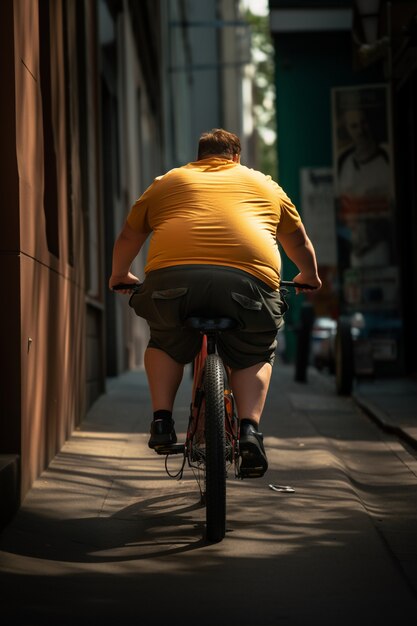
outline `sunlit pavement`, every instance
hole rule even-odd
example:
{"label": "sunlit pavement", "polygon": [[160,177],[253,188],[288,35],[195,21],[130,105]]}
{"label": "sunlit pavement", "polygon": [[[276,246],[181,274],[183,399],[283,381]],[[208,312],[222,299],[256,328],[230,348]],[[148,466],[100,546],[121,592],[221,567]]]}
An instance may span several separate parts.
{"label": "sunlit pavement", "polygon": [[[242,481],[228,480],[228,531],[222,544],[207,545],[204,539],[204,511],[199,504],[199,490],[189,469],[180,482],[165,475],[164,460],[146,447],[151,412],[144,373],[134,371],[110,382],[108,394],[102,397],[32,489],[18,515],[0,537],[0,579],[1,611],[8,624],[42,625],[110,624],[150,626],[194,620],[203,625],[223,626],[237,620],[241,626],[261,626],[321,624],[412,624],[417,614],[417,460],[394,436],[382,431],[362,413],[353,399],[336,397],[331,380],[310,370],[307,384],[294,383],[292,368],[277,364],[262,425],[271,470],[261,479]],[[181,441],[186,427],[191,384],[188,372],[179,393],[174,417]],[[181,459],[172,457],[168,468],[175,474]],[[273,491],[270,485],[292,486],[293,492]]]}

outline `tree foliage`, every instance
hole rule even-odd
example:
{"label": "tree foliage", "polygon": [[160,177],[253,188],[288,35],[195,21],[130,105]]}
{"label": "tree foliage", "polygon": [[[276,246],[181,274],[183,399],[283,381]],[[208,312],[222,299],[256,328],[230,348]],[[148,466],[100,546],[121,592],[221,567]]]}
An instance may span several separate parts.
{"label": "tree foliage", "polygon": [[275,179],[277,178],[276,120],[275,105],[275,75],[274,50],[269,28],[269,16],[256,15],[247,10],[244,16],[251,27],[251,55],[254,68],[254,91],[253,95],[255,126],[257,134],[257,147],[259,156],[260,168],[264,173],[269,174]]}

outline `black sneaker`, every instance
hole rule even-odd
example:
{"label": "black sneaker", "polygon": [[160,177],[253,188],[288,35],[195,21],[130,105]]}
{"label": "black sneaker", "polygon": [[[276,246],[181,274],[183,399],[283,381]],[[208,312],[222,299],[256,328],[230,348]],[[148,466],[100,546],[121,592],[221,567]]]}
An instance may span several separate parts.
{"label": "black sneaker", "polygon": [[241,429],[239,443],[239,449],[241,458],[240,471],[241,478],[256,478],[264,475],[268,468],[268,463],[263,443],[263,435],[256,430],[252,425],[245,424]]}
{"label": "black sneaker", "polygon": [[170,419],[158,419],[152,421],[150,430],[151,436],[147,445],[152,449],[174,445],[177,441],[174,425],[174,420]]}

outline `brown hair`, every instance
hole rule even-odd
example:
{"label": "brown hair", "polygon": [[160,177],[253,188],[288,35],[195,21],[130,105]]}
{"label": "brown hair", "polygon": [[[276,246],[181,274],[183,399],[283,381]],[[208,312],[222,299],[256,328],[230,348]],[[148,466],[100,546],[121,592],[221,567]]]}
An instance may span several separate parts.
{"label": "brown hair", "polygon": [[222,129],[212,129],[211,131],[202,133],[199,140],[198,151],[198,158],[199,160],[207,157],[211,155],[220,155],[231,158],[235,155],[240,155],[241,151],[241,147],[240,140],[238,136]]}

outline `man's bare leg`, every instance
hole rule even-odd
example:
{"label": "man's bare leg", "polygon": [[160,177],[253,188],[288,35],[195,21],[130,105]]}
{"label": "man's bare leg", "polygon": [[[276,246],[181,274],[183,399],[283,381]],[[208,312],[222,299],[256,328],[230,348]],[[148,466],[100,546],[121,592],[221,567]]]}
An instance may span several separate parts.
{"label": "man's bare leg", "polygon": [[268,363],[263,362],[244,369],[234,369],[231,373],[231,385],[236,402],[237,412],[240,418],[250,419],[258,425],[261,417],[269,387],[272,371],[272,366]]}
{"label": "man's bare leg", "polygon": [[263,443],[263,436],[258,430],[258,425],[261,417],[270,383],[272,367],[269,363],[259,363],[248,368],[237,370],[232,370],[231,377],[231,384],[236,402],[236,406],[240,423],[239,449],[241,458],[240,471],[241,477],[254,478],[262,476],[268,468],[268,462]]}
{"label": "man's bare leg", "polygon": [[[166,353],[156,348],[147,348],[144,359],[152,403],[153,411],[162,410],[172,411],[176,394],[183,377],[184,366],[173,359]],[[260,363],[244,369],[235,369],[231,371],[231,384],[235,397],[238,415],[253,420],[256,424],[260,421],[270,383],[272,368],[269,363]]]}
{"label": "man's bare leg", "polygon": [[161,350],[154,348],[147,348],[145,352],[144,362],[151,396],[153,411],[164,410],[172,411],[176,394],[183,376],[184,365],[177,362],[167,354]]}

